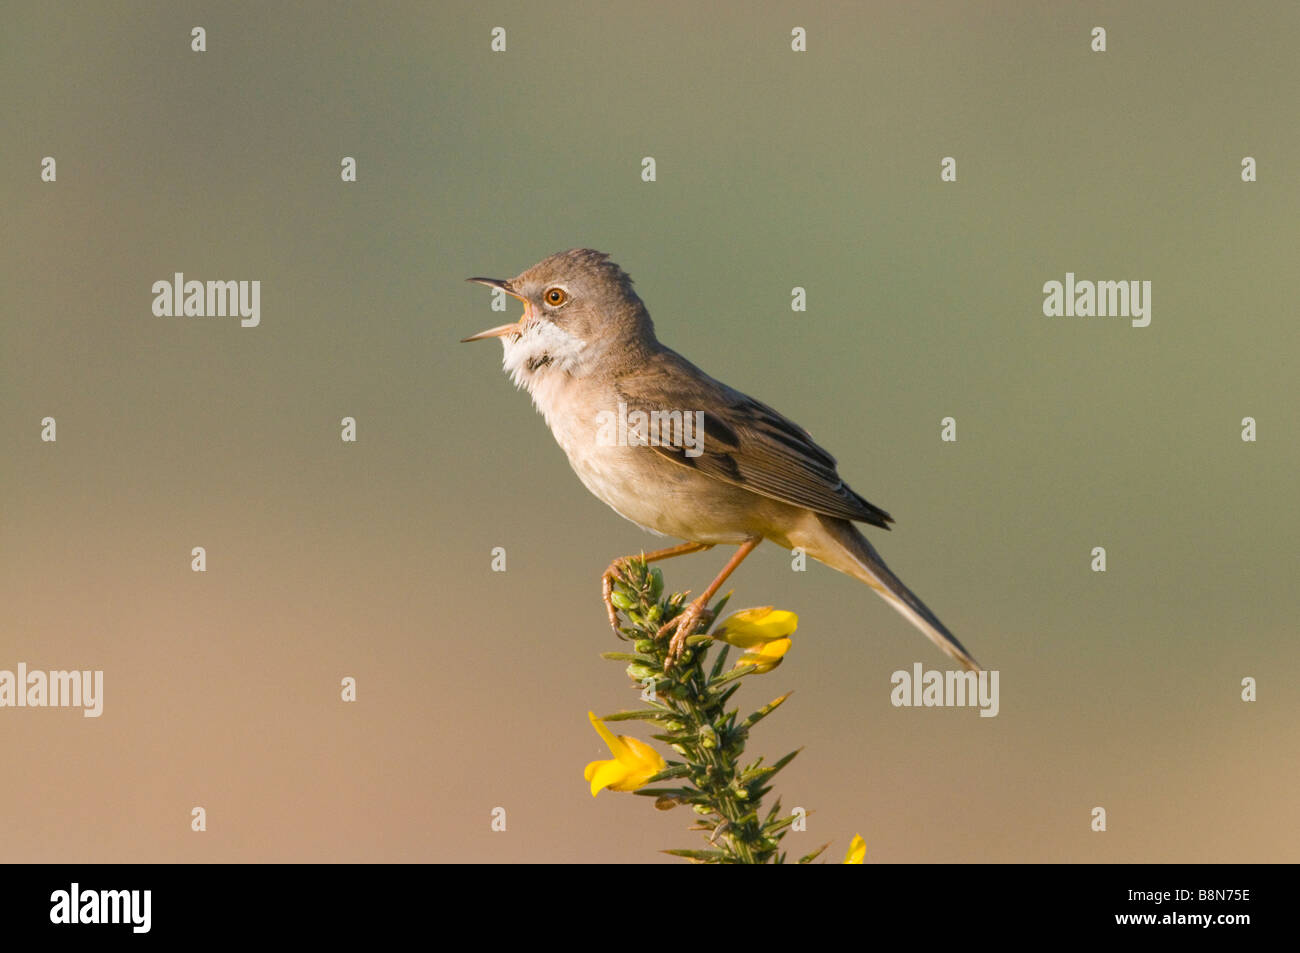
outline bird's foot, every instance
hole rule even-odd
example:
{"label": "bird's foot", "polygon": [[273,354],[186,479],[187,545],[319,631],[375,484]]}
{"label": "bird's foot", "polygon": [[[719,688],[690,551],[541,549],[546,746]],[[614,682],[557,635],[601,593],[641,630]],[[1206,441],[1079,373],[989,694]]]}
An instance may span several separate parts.
{"label": "bird's foot", "polygon": [[674,631],[669,645],[669,649],[663,671],[669,671],[686,649],[686,641],[689,636],[694,635],[702,622],[706,626],[713,621],[713,614],[700,599],[689,604],[682,613],[659,629],[658,634],[661,638],[670,631]]}
{"label": "bird's foot", "polygon": [[621,635],[616,608],[612,602],[613,587],[615,582],[626,582],[624,559],[620,558],[614,560],[602,575],[602,596],[611,627],[616,635]]}

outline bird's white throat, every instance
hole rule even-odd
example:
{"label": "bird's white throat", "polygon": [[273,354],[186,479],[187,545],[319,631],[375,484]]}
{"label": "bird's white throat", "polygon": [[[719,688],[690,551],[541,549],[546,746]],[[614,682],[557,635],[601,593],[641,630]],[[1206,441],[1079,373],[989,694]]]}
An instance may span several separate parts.
{"label": "bird's white throat", "polygon": [[535,319],[526,324],[522,335],[503,338],[503,367],[510,375],[516,386],[532,389],[533,384],[539,377],[560,373],[573,373],[586,346],[585,342],[549,321]]}
{"label": "bird's white throat", "polygon": [[503,337],[503,367],[517,387],[525,388],[537,399],[536,385],[543,379],[571,374],[579,370],[588,343],[545,319],[535,319],[525,324],[522,335]]}

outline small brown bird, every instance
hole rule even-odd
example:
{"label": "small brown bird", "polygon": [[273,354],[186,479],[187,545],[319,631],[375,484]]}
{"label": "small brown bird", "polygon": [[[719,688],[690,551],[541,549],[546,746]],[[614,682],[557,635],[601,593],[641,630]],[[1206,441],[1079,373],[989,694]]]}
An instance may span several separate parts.
{"label": "small brown bird", "polygon": [[[518,298],[526,309],[518,322],[477,333],[463,341],[500,337],[504,348],[504,367],[518,387],[526,388],[585,487],[617,512],[653,533],[681,538],[686,543],[644,555],[649,562],[729,544],[740,547],[715,580],[665,630],[674,629],[673,654],[679,654],[720,587],[746,556],[766,538],[788,549],[799,547],[814,558],[869,585],[938,646],[970,670],[979,671],[977,663],[945,626],[890,570],[853,522],[889,529],[892,518],[848,487],[838,476],[836,460],[798,426],[768,406],[716,380],[658,341],[647,309],[632,288],[631,278],[602,252],[577,248],[550,256],[512,279],[468,278]],[[614,560],[601,579],[610,623],[618,630],[610,594],[623,560]]]}

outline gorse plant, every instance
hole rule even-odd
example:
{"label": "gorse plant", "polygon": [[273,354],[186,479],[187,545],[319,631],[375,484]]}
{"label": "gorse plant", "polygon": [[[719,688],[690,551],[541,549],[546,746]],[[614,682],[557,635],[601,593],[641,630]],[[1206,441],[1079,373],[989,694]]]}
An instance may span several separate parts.
{"label": "gorse plant", "polygon": [[[685,593],[663,598],[663,574],[640,559],[627,560],[610,599],[619,612],[621,636],[633,642],[633,651],[607,652],[602,657],[626,663],[626,672],[641,691],[642,708],[590,719],[614,756],[610,760],[591,762],[584,771],[593,795],[606,788],[653,798],[660,810],[688,804],[700,819],[692,829],[705,833],[706,847],[665,851],[701,863],[784,863],[788,857],[781,844],[798,815],[782,813],[779,797],[765,812],[761,804],[771,790],[771,780],[800,752],[796,750],[767,765],[762,757],[746,763],[745,750],[752,729],[790,697],[787,692],[744,717],[729,704],[744,678],[769,672],[781,663],[797,625],[796,614],[767,607],[743,610],[724,619],[711,634],[705,634],[730,597],[721,597],[687,640],[684,653],[669,665],[669,640],[657,633],[688,604]],[[658,730],[651,737],[668,745],[681,760],[665,760],[651,745],[632,737],[614,735],[604,722],[642,720]],[[866,846],[856,836],[845,862],[862,864]],[[726,667],[732,647],[744,652],[732,668]],[[820,856],[826,844],[799,858],[805,864]]]}

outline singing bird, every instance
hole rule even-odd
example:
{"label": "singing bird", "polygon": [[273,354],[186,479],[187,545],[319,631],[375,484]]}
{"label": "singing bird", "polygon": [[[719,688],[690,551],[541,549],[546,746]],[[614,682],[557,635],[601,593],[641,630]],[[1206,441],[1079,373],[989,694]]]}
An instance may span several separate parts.
{"label": "singing bird", "polygon": [[[980,670],[972,656],[928,608],[893,574],[854,522],[888,530],[893,518],[852,490],[838,475],[836,460],[803,429],[768,406],[716,380],[658,340],[648,310],[633,289],[630,277],[604,253],[589,249],[574,249],[549,256],[512,279],[471,278],[466,280],[499,289],[524,303],[520,320],[464,338],[466,342],[498,337],[503,345],[503,365],[517,386],[527,390],[586,489],[621,515],[653,533],[686,540],[683,544],[645,554],[649,562],[730,544],[739,548],[712,583],[660,632],[673,631],[670,660],[681,653],[688,635],[693,634],[717,591],[745,557],[764,540],[805,551],[811,557],[870,586],[939,647],[971,671]],[[625,558],[614,560],[602,576],[602,590],[610,622],[618,630],[610,595]],[[611,439],[610,416],[638,422]],[[647,434],[645,420],[674,422]],[[703,434],[689,432],[692,420],[702,424]]]}

